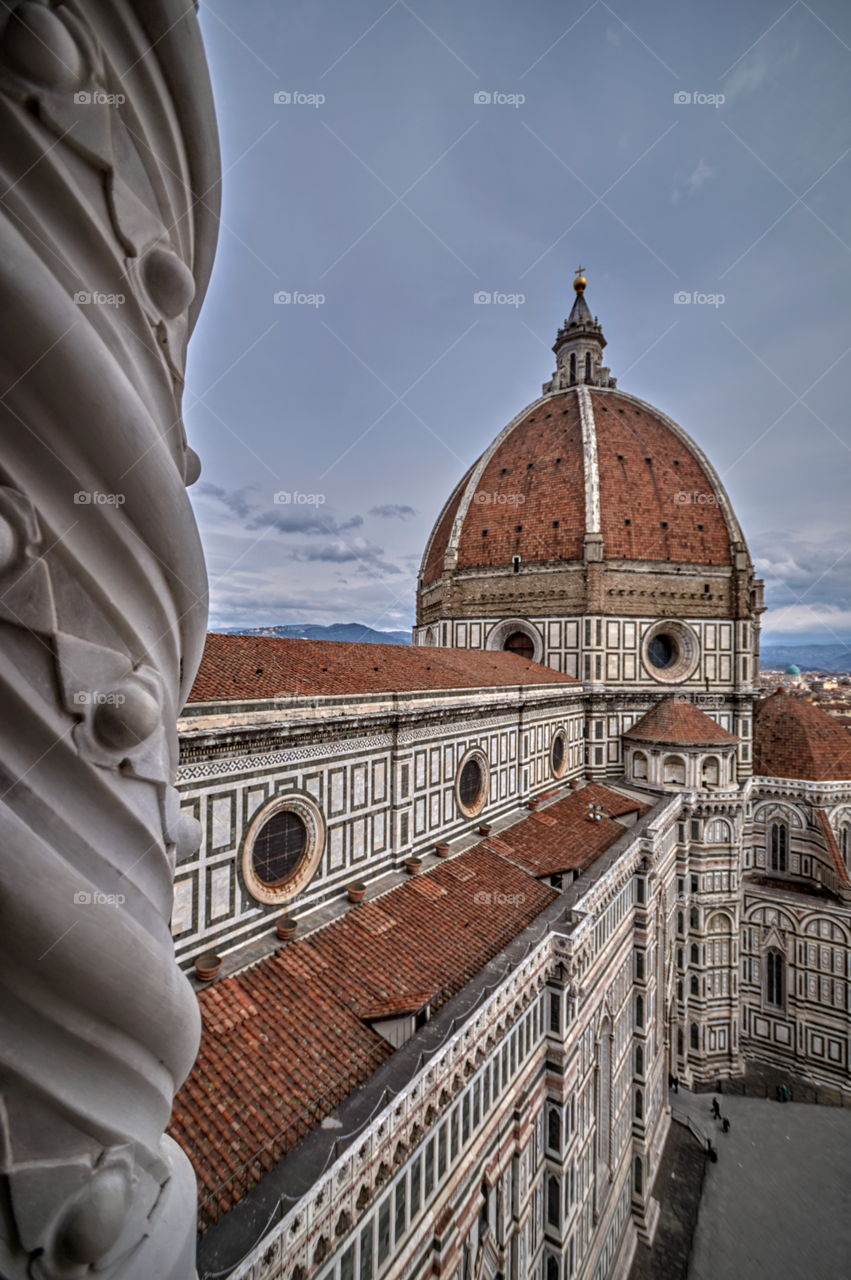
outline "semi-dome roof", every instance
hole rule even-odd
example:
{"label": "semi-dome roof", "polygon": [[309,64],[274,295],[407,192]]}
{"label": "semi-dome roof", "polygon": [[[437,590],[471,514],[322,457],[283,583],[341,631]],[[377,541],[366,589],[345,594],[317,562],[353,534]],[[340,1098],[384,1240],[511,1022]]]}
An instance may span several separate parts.
{"label": "semi-dome roof", "polygon": [[589,534],[602,544],[598,558],[609,560],[673,562],[696,565],[730,565],[734,542],[743,549],[743,535],[719,478],[701,450],[680,427],[654,407],[617,389],[607,370],[600,367],[603,334],[579,292],[571,317],[560,330],[554,349],[560,366],[541,397],[525,408],[500,433],[456,487],[434,527],[423,558],[421,584],[426,587],[448,569],[455,572],[511,566],[513,557],[520,556],[523,564],[582,561]]}
{"label": "semi-dome roof", "polygon": [[623,734],[623,738],[650,745],[712,746],[735,747],[739,739],[721,726],[690,701],[678,696],[673,696],[662,700]]}
{"label": "semi-dome roof", "polygon": [[828,714],[812,703],[780,690],[755,704],[754,713],[753,771],[757,775],[819,782],[828,781],[843,781],[851,779],[851,735]]}

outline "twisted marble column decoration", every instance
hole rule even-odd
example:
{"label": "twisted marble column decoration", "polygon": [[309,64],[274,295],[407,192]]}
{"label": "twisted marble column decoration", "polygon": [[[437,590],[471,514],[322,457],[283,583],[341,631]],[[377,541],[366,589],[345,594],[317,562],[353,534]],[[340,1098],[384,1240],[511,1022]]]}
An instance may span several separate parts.
{"label": "twisted marble column decoration", "polygon": [[198,846],[199,826],[180,812],[173,779],[177,758],[175,721],[200,661],[206,625],[206,578],[201,546],[185,488],[199,475],[198,459],[186,443],[180,411],[185,348],[211,269],[217,226],[219,159],[207,68],[191,0],[83,0],[13,4],[0,7],[0,823],[0,1275],[6,1280],[70,1280],[94,1273],[106,1280],[187,1280],[194,1275],[196,1182],[187,1158],[164,1133],[174,1097],[196,1055],[201,1024],[193,991],[176,966],[169,930],[175,851]]}

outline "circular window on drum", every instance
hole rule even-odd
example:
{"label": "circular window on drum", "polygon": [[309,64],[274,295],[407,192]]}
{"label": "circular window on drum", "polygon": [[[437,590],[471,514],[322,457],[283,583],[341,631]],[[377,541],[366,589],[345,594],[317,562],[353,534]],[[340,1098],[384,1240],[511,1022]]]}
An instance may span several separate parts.
{"label": "circular window on drum", "polygon": [[550,753],[551,770],[554,776],[558,778],[562,777],[566,771],[568,762],[567,736],[564,729],[558,729],[553,737]]}
{"label": "circular window on drum", "polygon": [[472,818],[478,815],[484,807],[487,799],[490,773],[487,757],[483,751],[478,748],[472,748],[460,761],[455,785],[456,802],[459,809],[464,816]]}
{"label": "circular window on drum", "polygon": [[699,657],[699,642],[696,634],[689,626],[677,620],[665,620],[657,623],[646,632],[642,642],[642,659],[645,670],[656,681],[670,684],[679,683],[689,678],[697,668]]}
{"label": "circular window on drum", "polygon": [[245,884],[254,898],[265,903],[275,904],[289,901],[309,883],[319,862],[324,844],[324,822],[320,811],[311,798],[301,795],[288,794],[277,798],[258,812],[250,824],[243,847],[242,868]]}

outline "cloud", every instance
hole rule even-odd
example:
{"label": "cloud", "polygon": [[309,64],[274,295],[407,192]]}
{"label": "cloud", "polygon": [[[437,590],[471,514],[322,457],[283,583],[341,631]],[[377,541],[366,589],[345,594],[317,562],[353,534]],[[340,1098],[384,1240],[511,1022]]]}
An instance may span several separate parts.
{"label": "cloud", "polygon": [[815,540],[793,531],[763,533],[751,541],[756,572],[765,580],[766,602],[771,610],[799,608],[811,616],[818,614],[828,621],[830,614],[851,612],[851,538],[847,532],[839,532]]}
{"label": "cloud", "polygon": [[693,194],[698,191],[702,190],[705,183],[709,178],[715,176],[715,170],[708,165],[702,158],[687,181],[688,187],[688,194]]}
{"label": "cloud", "polygon": [[728,104],[738,96],[744,93],[752,93],[759,89],[790,63],[798,54],[801,43],[797,42],[791,47],[780,53],[773,52],[767,45],[760,45],[740,61],[732,71],[724,85],[723,91]]}
{"label": "cloud", "polygon": [[334,543],[296,548],[291,554],[291,559],[302,562],[313,562],[338,564],[351,563],[358,565],[363,573],[373,569],[384,574],[397,575],[403,572],[398,566],[382,559],[384,552],[383,548],[370,543],[360,537],[349,540],[340,540]]}
{"label": "cloud", "polygon": [[[701,159],[691,174],[683,180],[686,195],[691,196],[701,191],[709,178],[716,176],[716,171],[702,159]],[[672,193],[672,203],[677,203],[680,198],[681,192],[678,186]]]}
{"label": "cloud", "polygon": [[843,642],[851,635],[851,611],[824,607],[810,608],[805,605],[792,605],[786,608],[771,609],[764,614],[761,621],[761,642],[764,647],[779,643],[781,637],[794,636],[805,637],[809,643],[820,643],[827,644]]}
{"label": "cloud", "polygon": [[193,493],[205,497],[214,498],[223,504],[232,514],[243,519],[256,509],[259,504],[251,501],[249,495],[259,490],[260,486],[255,482],[248,484],[237,490],[229,491],[208,482],[200,482],[194,486]]}
{"label": "cloud", "polygon": [[267,510],[259,513],[248,523],[247,528],[252,531],[271,526],[282,534],[289,534],[339,536],[346,531],[358,528],[363,525],[363,517],[355,515],[340,523],[329,513],[325,513],[321,508],[295,508],[283,505],[279,510]]}
{"label": "cloud", "polygon": [[407,520],[417,515],[418,511],[409,505],[389,504],[385,504],[370,508],[368,514],[386,519],[394,519]]}

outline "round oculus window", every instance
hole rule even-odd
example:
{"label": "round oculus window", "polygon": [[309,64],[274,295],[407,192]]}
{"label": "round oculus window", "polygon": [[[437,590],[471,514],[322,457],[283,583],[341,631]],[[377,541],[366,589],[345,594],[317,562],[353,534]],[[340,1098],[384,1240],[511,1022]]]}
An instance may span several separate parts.
{"label": "round oculus window", "polygon": [[558,731],[554,737],[551,750],[551,765],[553,774],[557,777],[562,775],[566,766],[566,743],[565,736],[563,731]]}
{"label": "round oculus window", "polygon": [[668,684],[676,684],[688,679],[693,675],[699,663],[700,653],[698,637],[691,627],[679,620],[667,619],[656,623],[646,632],[642,640],[642,658],[645,671],[657,682]]}
{"label": "round oculus window", "polygon": [[504,649],[530,661],[534,659],[534,655],[535,647],[532,638],[524,632],[517,631],[509,635],[504,645]]}
{"label": "round oculus window", "polygon": [[651,640],[648,646],[648,656],[652,665],[657,669],[664,670],[670,668],[676,661],[678,654],[678,647],[675,641],[671,636],[661,632]]}
{"label": "round oculus window", "polygon": [[463,814],[469,817],[476,816],[484,806],[486,800],[489,780],[489,769],[487,759],[481,750],[475,748],[461,761],[456,781],[456,801]]}
{"label": "round oculus window", "polygon": [[258,879],[266,886],[275,887],[288,880],[296,869],[304,853],[307,841],[307,832],[304,822],[297,814],[289,810],[281,810],[268,819],[260,829],[255,838],[252,850],[253,869]]}
{"label": "round oculus window", "polygon": [[310,882],[320,861],[325,840],[325,828],[322,814],[311,797],[297,793],[290,792],[279,796],[255,813],[248,828],[243,845],[241,864],[244,882],[251,895],[260,902],[274,904],[288,902]]}

